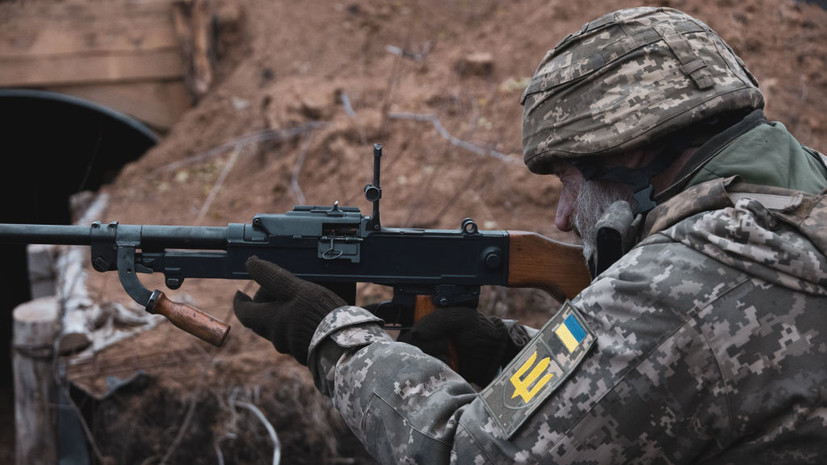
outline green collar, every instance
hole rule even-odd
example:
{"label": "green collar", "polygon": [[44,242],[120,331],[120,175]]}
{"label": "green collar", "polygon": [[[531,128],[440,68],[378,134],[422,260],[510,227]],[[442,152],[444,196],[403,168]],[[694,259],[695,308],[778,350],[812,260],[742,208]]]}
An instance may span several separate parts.
{"label": "green collar", "polygon": [[802,145],[789,133],[784,125],[778,122],[768,122],[760,110],[756,110],[741,121],[710,140],[697,150],[683,171],[678,175],[676,183],[658,196],[659,203],[690,187],[713,179],[739,176],[744,182],[799,190],[816,195],[827,187],[827,167],[817,152]]}

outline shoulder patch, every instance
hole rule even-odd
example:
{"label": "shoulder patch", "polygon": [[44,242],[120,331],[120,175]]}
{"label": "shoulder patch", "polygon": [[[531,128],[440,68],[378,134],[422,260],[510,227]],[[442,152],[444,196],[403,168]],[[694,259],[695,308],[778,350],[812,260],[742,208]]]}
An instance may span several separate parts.
{"label": "shoulder patch", "polygon": [[596,339],[575,307],[567,300],[560,309],[509,364],[505,367],[500,375],[482,391],[480,395],[486,408],[509,439],[533,413],[567,378],[582,361]]}

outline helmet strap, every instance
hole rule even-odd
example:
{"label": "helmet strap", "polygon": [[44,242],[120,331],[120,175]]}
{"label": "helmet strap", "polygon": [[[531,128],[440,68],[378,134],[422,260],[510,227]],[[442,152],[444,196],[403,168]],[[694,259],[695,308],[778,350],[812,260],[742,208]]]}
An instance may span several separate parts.
{"label": "helmet strap", "polygon": [[585,180],[599,180],[629,185],[634,188],[634,214],[646,214],[658,204],[653,200],[654,190],[652,179],[667,168],[691,143],[693,139],[682,133],[677,133],[656,149],[651,161],[644,166],[631,168],[624,166],[617,166],[606,168],[600,166],[600,164],[580,159],[570,161],[581,173]]}

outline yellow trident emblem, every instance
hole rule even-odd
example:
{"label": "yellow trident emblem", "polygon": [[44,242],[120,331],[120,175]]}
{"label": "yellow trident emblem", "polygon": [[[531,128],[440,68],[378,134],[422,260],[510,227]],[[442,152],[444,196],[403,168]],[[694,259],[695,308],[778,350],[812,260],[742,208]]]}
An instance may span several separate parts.
{"label": "yellow trident emblem", "polygon": [[[542,358],[527,376],[522,377],[534,364],[537,357],[536,350],[529,359],[511,376],[510,381],[514,386],[515,390],[512,399],[520,395],[526,404],[553,378],[553,374],[549,373],[537,380],[547,369],[550,363],[549,357]],[[533,383],[534,385],[529,391],[529,388]]]}

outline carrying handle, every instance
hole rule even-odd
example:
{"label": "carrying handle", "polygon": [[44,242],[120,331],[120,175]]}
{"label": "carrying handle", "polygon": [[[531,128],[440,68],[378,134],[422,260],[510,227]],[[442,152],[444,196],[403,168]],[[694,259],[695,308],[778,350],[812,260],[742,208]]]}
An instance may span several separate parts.
{"label": "carrying handle", "polygon": [[155,289],[149,303],[146,307],[148,312],[165,316],[173,325],[215,346],[221,346],[229,334],[230,326],[208,314],[203,312],[192,306],[170,300],[163,292]]}

